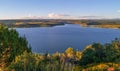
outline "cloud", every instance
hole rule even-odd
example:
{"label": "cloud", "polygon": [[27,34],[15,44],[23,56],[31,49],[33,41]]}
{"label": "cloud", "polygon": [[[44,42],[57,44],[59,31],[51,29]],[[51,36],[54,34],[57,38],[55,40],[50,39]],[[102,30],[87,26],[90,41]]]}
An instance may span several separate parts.
{"label": "cloud", "polygon": [[19,19],[42,19],[42,17],[34,16],[31,16],[27,17],[22,17]]}
{"label": "cloud", "polygon": [[120,10],[118,10],[116,11],[120,13]]}
{"label": "cloud", "polygon": [[48,13],[48,18],[53,19],[102,19],[106,17],[102,16],[74,16],[66,14],[62,14],[50,13],[49,15]]}
{"label": "cloud", "polygon": [[102,16],[81,16],[78,18],[83,19],[102,19],[106,17]]}
{"label": "cloud", "polygon": [[40,16],[34,16],[30,14],[27,15],[29,16],[23,16],[19,18],[22,19],[44,19],[46,17]]}
{"label": "cloud", "polygon": [[50,13],[46,16],[34,16],[30,14],[29,15],[25,17],[20,17],[23,19],[68,19],[72,18],[72,16],[65,14],[58,14],[54,13]]}
{"label": "cloud", "polygon": [[66,19],[72,16],[66,14],[62,14],[50,13],[50,15],[49,13],[47,17],[49,18],[56,19]]}
{"label": "cloud", "polygon": [[26,17],[20,17],[23,19],[102,19],[106,17],[101,16],[76,16],[65,14],[58,14],[54,13],[50,13],[46,16],[34,16],[30,14]]}

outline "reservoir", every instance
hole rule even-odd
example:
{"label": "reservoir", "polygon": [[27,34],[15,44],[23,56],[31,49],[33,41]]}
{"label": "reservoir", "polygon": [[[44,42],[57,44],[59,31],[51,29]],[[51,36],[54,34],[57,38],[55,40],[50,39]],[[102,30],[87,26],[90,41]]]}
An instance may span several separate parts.
{"label": "reservoir", "polygon": [[19,32],[20,36],[25,36],[28,42],[32,47],[32,51],[38,53],[47,53],[45,52],[51,53],[55,53],[56,51],[60,52],[64,52],[68,47],[71,47],[75,49],[76,50],[83,50],[86,46],[91,44],[95,42],[98,43],[102,43],[102,44],[111,42],[113,40],[117,37],[120,38],[120,29],[114,29],[98,28],[82,27],[80,25],[76,24],[64,24],[66,25],[61,25],[60,27],[60,25],[52,27],[45,27],[29,28],[17,28],[16,30]]}

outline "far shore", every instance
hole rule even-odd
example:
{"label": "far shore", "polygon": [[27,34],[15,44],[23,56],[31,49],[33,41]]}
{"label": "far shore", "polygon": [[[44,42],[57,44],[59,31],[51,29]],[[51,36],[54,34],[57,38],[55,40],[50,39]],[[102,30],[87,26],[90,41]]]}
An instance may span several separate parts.
{"label": "far shore", "polygon": [[95,28],[93,27],[98,28],[107,28],[116,29],[120,29],[120,20],[62,20],[58,19],[46,20],[48,19],[44,20],[32,19],[34,20],[0,20],[0,24],[2,24],[9,27],[10,28],[27,28],[42,27],[50,27],[62,25],[67,24],[78,24],[83,27],[92,27]]}

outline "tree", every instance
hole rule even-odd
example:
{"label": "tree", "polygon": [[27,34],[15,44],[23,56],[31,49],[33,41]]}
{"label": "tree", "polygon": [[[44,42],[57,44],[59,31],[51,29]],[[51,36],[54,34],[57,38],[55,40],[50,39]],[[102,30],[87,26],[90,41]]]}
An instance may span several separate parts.
{"label": "tree", "polygon": [[103,45],[102,45],[98,43],[95,43],[92,45],[87,46],[83,52],[82,51],[82,56],[80,60],[80,64],[83,65],[87,65],[93,63],[99,63],[103,61],[105,56],[104,49]]}
{"label": "tree", "polygon": [[105,44],[105,52],[106,56],[105,61],[108,62],[117,62],[115,61],[120,62],[120,39],[116,38],[116,39],[111,42],[112,43]]}
{"label": "tree", "polygon": [[[37,65],[36,62],[37,62],[40,60],[36,61],[36,60],[38,56],[35,57],[35,55],[31,53],[29,53],[25,51],[22,55],[16,56],[14,61],[10,64],[8,69],[10,70],[8,71],[14,71],[12,70],[17,71],[36,71],[36,69],[35,69]],[[39,69],[38,71],[40,71]]]}
{"label": "tree", "polygon": [[87,65],[95,62],[95,52],[94,48],[91,47],[93,46],[87,46],[82,53],[82,55],[80,61],[80,65],[85,66]]}
{"label": "tree", "polygon": [[8,29],[7,27],[1,25],[0,28],[0,67],[4,67],[9,65],[14,59],[15,57],[23,53],[24,51],[31,52],[31,48],[32,47],[28,46],[28,43],[25,38],[26,37],[20,37],[16,30],[12,29]]}
{"label": "tree", "polygon": [[66,49],[65,53],[67,54],[67,57],[72,58],[76,57],[75,56],[75,50],[73,48],[69,47],[70,48]]}

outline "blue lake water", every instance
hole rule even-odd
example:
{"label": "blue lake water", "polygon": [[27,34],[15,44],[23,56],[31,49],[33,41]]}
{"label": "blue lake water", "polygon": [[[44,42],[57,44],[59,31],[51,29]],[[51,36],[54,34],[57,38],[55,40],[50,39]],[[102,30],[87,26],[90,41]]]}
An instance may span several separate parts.
{"label": "blue lake water", "polygon": [[53,53],[57,51],[60,52],[64,52],[68,47],[72,47],[76,50],[83,50],[86,46],[95,42],[101,43],[105,44],[103,43],[108,43],[112,41],[113,40],[115,39],[113,38],[120,37],[120,29],[113,29],[97,28],[81,27],[80,25],[74,24],[66,24],[64,25],[51,27],[47,27],[31,28],[17,28],[16,30],[19,32],[20,36],[24,36],[24,34],[27,39],[29,43],[32,47],[32,51],[34,52],[41,53],[50,52],[48,53]]}

